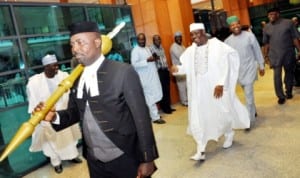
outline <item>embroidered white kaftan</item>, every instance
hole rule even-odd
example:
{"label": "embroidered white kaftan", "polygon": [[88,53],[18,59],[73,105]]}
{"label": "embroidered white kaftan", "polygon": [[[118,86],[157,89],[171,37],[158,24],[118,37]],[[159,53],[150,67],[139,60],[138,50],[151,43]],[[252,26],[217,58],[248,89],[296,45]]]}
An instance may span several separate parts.
{"label": "embroidered white kaftan", "polygon": [[[178,66],[179,71],[173,74],[186,74],[187,79],[188,95],[189,100],[188,115],[189,120],[188,127],[188,133],[192,135],[196,142],[202,146],[202,151],[205,151],[205,146],[209,140],[213,140],[217,141],[219,137],[233,128],[238,129],[248,128],[250,125],[250,121],[248,112],[245,106],[241,104],[235,93],[235,89],[238,75],[239,63],[239,57],[237,52],[227,45],[215,38],[213,38],[208,40],[207,44],[199,47],[198,48],[194,42],[190,47],[187,48],[180,58],[182,65]],[[217,100],[214,96],[214,90],[217,85],[223,85],[223,96]]]}

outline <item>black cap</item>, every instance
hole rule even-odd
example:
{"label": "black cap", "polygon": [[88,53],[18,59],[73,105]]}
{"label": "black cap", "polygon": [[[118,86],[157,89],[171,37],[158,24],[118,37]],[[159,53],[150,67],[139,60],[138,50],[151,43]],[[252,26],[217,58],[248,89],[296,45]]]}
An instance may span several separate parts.
{"label": "black cap", "polygon": [[280,12],[280,9],[276,7],[274,7],[272,8],[267,11],[267,13],[274,12]]}
{"label": "black cap", "polygon": [[72,36],[79,33],[90,32],[95,32],[100,33],[100,31],[98,27],[98,24],[94,22],[86,21],[82,21],[84,22],[79,22],[71,24],[69,27],[70,32],[70,36]]}

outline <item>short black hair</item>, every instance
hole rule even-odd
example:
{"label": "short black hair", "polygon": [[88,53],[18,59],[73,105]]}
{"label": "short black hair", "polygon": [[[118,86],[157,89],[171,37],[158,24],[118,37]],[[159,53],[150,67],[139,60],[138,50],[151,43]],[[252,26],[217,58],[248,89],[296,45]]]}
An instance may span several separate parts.
{"label": "short black hair", "polygon": [[280,13],[280,9],[277,7],[272,7],[274,8],[270,8],[267,12],[268,13],[272,12],[276,12]]}

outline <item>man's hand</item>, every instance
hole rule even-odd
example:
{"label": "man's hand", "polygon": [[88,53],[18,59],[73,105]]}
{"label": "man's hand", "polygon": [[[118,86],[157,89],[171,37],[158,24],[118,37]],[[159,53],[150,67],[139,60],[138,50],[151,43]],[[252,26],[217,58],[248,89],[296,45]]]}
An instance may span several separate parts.
{"label": "man's hand", "polygon": [[223,86],[221,85],[217,85],[215,88],[214,93],[214,97],[217,98],[217,99],[222,97],[223,95]]}
{"label": "man's hand", "polygon": [[260,69],[259,72],[260,76],[264,76],[265,72],[265,70],[264,69]]}
{"label": "man's hand", "polygon": [[151,56],[147,58],[147,62],[151,62],[156,61],[156,60],[157,59],[152,56]]}
{"label": "man's hand", "polygon": [[171,68],[171,73],[177,73],[178,71],[178,67],[175,65],[174,64]]}
{"label": "man's hand", "polygon": [[143,178],[151,176],[157,168],[156,167],[153,161],[151,162],[145,163],[141,163],[139,166],[138,171],[137,178]]}
{"label": "man's hand", "polygon": [[[50,122],[55,120],[56,118],[56,111],[54,106],[48,113],[45,117],[44,120],[45,121],[46,121]],[[34,114],[36,112],[43,111],[41,110],[45,109],[45,106],[44,102],[40,102],[34,109],[34,110],[32,114]]]}

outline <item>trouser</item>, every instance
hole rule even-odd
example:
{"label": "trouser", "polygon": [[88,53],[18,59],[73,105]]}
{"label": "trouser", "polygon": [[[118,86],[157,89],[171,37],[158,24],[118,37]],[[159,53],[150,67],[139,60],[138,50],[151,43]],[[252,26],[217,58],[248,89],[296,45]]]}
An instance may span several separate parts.
{"label": "trouser", "polygon": [[61,159],[60,158],[57,154],[53,153],[50,158],[51,165],[55,167],[56,166],[60,165],[61,163]]}
{"label": "trouser", "polygon": [[134,159],[134,158],[129,156],[125,153],[119,157],[109,162],[105,163],[97,159],[88,153],[87,154],[87,161],[90,178],[136,178],[137,176],[137,172],[139,164],[138,160]]}
{"label": "trouser", "polygon": [[158,109],[156,103],[149,105],[148,106],[149,110],[151,119],[153,121],[160,119],[160,114],[159,116]]}
{"label": "trouser", "polygon": [[254,94],[253,83],[245,85],[241,85],[242,89],[243,88],[245,96],[246,102],[246,106],[249,113],[250,121],[253,122],[257,119],[255,118],[256,108],[254,98]]}
{"label": "trouser", "polygon": [[299,88],[300,84],[300,61],[297,61],[295,69],[295,86],[298,86]]}
{"label": "trouser", "polygon": [[161,100],[162,101],[159,101],[160,108],[165,112],[169,112],[171,111],[170,90],[170,74],[167,68],[165,69],[158,69],[158,72],[162,88],[163,96]]}
{"label": "trouser", "polygon": [[283,65],[284,73],[284,77],[285,91],[286,89],[285,93],[284,93],[283,89],[282,72],[282,66],[279,66],[273,67],[273,75],[275,91],[277,97],[280,98],[285,98],[285,94],[286,93],[288,95],[292,95],[292,91],[294,82],[294,80],[295,62],[293,62]]}

